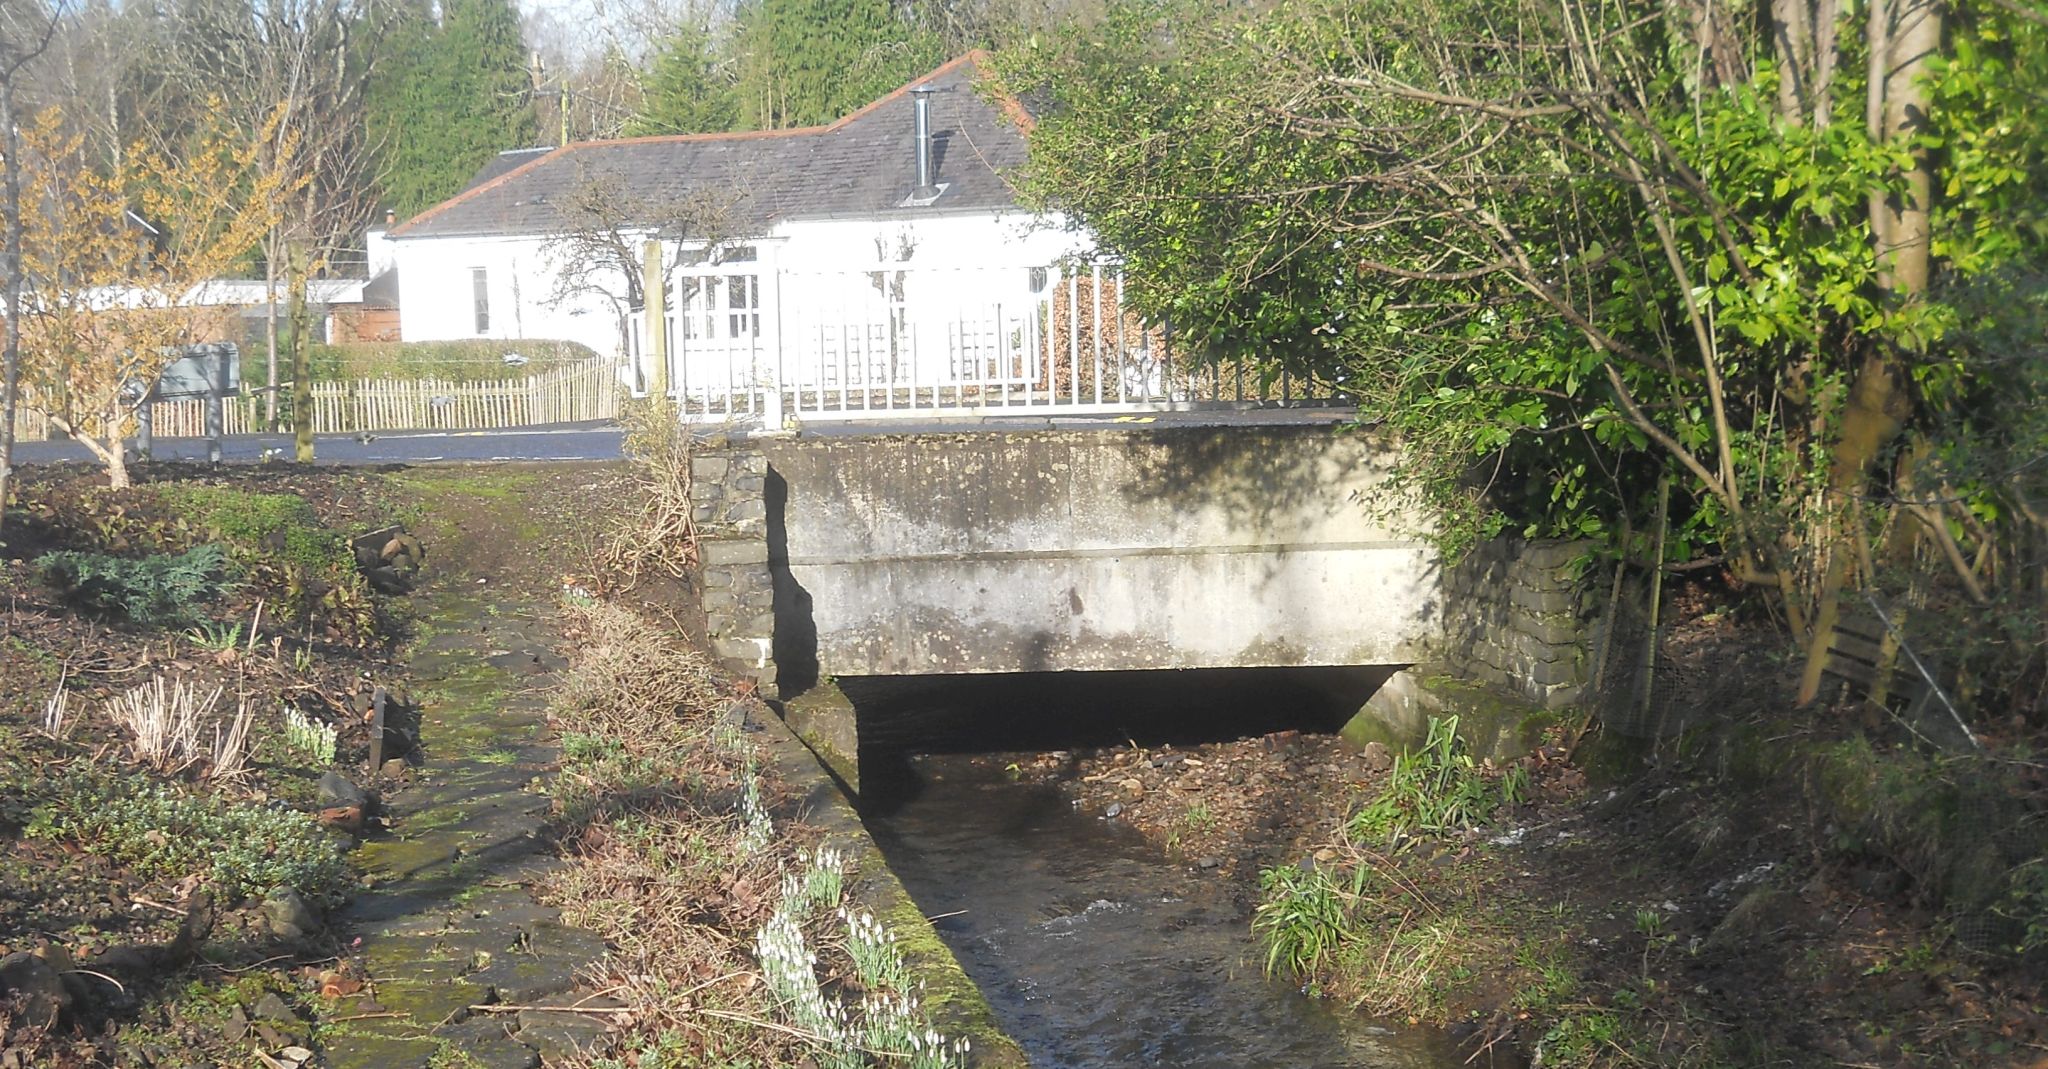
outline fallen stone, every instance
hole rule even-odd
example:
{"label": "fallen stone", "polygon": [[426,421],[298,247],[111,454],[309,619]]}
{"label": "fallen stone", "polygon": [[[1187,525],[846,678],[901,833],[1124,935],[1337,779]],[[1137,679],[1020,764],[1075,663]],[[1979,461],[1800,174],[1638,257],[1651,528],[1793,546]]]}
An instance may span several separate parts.
{"label": "fallen stone", "polygon": [[[364,575],[374,590],[389,595],[399,595],[411,592],[411,584],[405,573],[388,564],[364,569]],[[478,583],[487,581],[479,578]]]}
{"label": "fallen stone", "polygon": [[268,892],[260,908],[272,934],[283,939],[301,939],[317,931],[321,928],[320,918],[293,889],[281,885]]}
{"label": "fallen stone", "polygon": [[366,1033],[339,1036],[324,1042],[324,1061],[332,1069],[424,1069],[442,1050],[442,1041],[429,1037]]}
{"label": "fallen stone", "polygon": [[588,960],[539,959],[518,955],[511,955],[494,961],[485,968],[465,976],[464,981],[491,988],[498,1001],[510,1003],[528,1003],[538,998],[567,991],[575,986],[577,970],[588,964]]}
{"label": "fallen stone", "polygon": [[515,1039],[516,1018],[502,1014],[483,1015],[435,1030],[434,1035],[448,1043],[459,1047],[468,1059],[462,1064],[479,1069],[539,1069],[541,1062],[539,1052]]}
{"label": "fallen stone", "polygon": [[221,1030],[224,1039],[231,1043],[240,1043],[249,1033],[251,1025],[246,1012],[241,1005],[236,1004],[232,1008],[227,1020],[222,1023]]}
{"label": "fallen stone", "polygon": [[1113,803],[1105,809],[1105,817],[1109,819],[1115,819],[1120,816],[1124,809],[1123,803]]}
{"label": "fallen stone", "polygon": [[384,762],[379,771],[383,779],[394,780],[402,778],[407,773],[409,766],[403,758],[393,758]]}
{"label": "fallen stone", "polygon": [[276,992],[266,992],[251,1008],[251,1014],[256,1020],[291,1023],[297,1023],[300,1019]]}
{"label": "fallen stone", "polygon": [[55,1024],[58,1018],[72,1003],[72,995],[62,982],[62,976],[45,961],[31,953],[16,953],[0,959],[0,992],[11,996],[21,1003],[19,1022],[38,1027],[48,1027]]}
{"label": "fallen stone", "polygon": [[537,1050],[545,1061],[566,1059],[576,1054],[600,1051],[608,1044],[613,1015],[608,1013],[589,1013],[566,1009],[573,1006],[578,1010],[600,1010],[621,1008],[623,1004],[611,999],[564,994],[547,997],[539,1003],[546,1007],[561,1007],[565,1009],[525,1009],[518,1013],[519,1040]]}
{"label": "fallen stone", "polygon": [[1145,793],[1145,784],[1140,780],[1134,777],[1122,780],[1120,786],[1127,799],[1134,801],[1143,797]]}
{"label": "fallen stone", "polygon": [[1384,744],[1378,741],[1371,741],[1362,748],[1361,756],[1368,768],[1373,771],[1385,771],[1391,768],[1393,763],[1392,754]]}
{"label": "fallen stone", "polygon": [[353,835],[361,832],[364,825],[364,814],[361,806],[342,806],[322,809],[317,815],[317,820],[321,825],[335,828]]}
{"label": "fallen stone", "polygon": [[1211,870],[1221,867],[1222,861],[1219,857],[1209,856],[1201,858],[1198,862],[1199,867],[1204,870]]}
{"label": "fallen stone", "polygon": [[331,770],[322,775],[317,786],[318,803],[322,808],[357,807],[362,808],[367,807],[370,797],[367,792],[335,771]]}

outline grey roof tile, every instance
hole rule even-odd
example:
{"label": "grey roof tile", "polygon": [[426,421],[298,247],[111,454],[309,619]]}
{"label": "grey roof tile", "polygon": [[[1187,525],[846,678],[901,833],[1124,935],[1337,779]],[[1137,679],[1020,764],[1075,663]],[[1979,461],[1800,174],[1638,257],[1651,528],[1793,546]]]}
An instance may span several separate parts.
{"label": "grey roof tile", "polygon": [[[592,177],[618,175],[647,202],[660,203],[710,191],[732,194],[736,226],[761,229],[782,220],[828,218],[910,218],[919,214],[1010,207],[1016,200],[1004,174],[1026,162],[1025,112],[1013,103],[985,99],[977,88],[976,53],[947,64],[831,126],[794,130],[629,139],[570,144],[496,175],[481,174],[471,188],[394,229],[392,237],[540,234],[559,228],[555,205]],[[930,206],[901,207],[915,183],[914,104],[909,90],[916,85],[932,85],[931,119],[936,177],[946,191]]]}

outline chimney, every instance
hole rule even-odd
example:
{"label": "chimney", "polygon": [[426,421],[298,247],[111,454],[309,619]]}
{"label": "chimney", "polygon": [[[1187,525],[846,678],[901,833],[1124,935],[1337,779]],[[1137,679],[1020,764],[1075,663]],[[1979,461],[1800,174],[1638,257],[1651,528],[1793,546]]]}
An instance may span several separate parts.
{"label": "chimney", "polygon": [[915,103],[915,133],[916,187],[911,197],[916,200],[927,201],[940,194],[934,183],[930,118],[930,98],[935,89],[929,85],[920,85],[912,90]]}
{"label": "chimney", "polygon": [[396,225],[395,210],[388,208],[385,211],[385,222],[387,227],[392,227]]}

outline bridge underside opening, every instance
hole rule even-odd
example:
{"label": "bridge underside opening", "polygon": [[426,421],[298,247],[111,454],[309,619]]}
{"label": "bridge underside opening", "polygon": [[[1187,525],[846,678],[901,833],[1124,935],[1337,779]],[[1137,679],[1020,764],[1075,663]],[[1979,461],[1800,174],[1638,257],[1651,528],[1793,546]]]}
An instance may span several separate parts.
{"label": "bridge underside opening", "polygon": [[917,754],[1037,752],[1130,744],[1186,746],[1251,737],[1288,730],[1319,734],[1337,732],[1398,668],[1390,665],[909,676],[845,677],[836,681],[855,711],[861,794],[874,803],[906,788],[909,759]]}

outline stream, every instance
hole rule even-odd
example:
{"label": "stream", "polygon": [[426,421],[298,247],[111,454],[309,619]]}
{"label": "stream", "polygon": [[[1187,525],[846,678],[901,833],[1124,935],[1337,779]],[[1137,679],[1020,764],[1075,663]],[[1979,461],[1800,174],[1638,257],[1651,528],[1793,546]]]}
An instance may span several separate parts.
{"label": "stream", "polygon": [[1053,788],[1013,782],[994,761],[960,754],[911,758],[906,779],[865,820],[893,869],[992,1004],[998,1020],[1036,1066],[1070,1069],[1153,1066],[1265,1069],[1354,1066],[1375,1069],[1452,1069],[1466,1060],[1449,1038],[1433,1031],[1381,1028],[1263,976],[1260,948],[1224,880],[1165,858],[1136,835],[1080,813]]}

